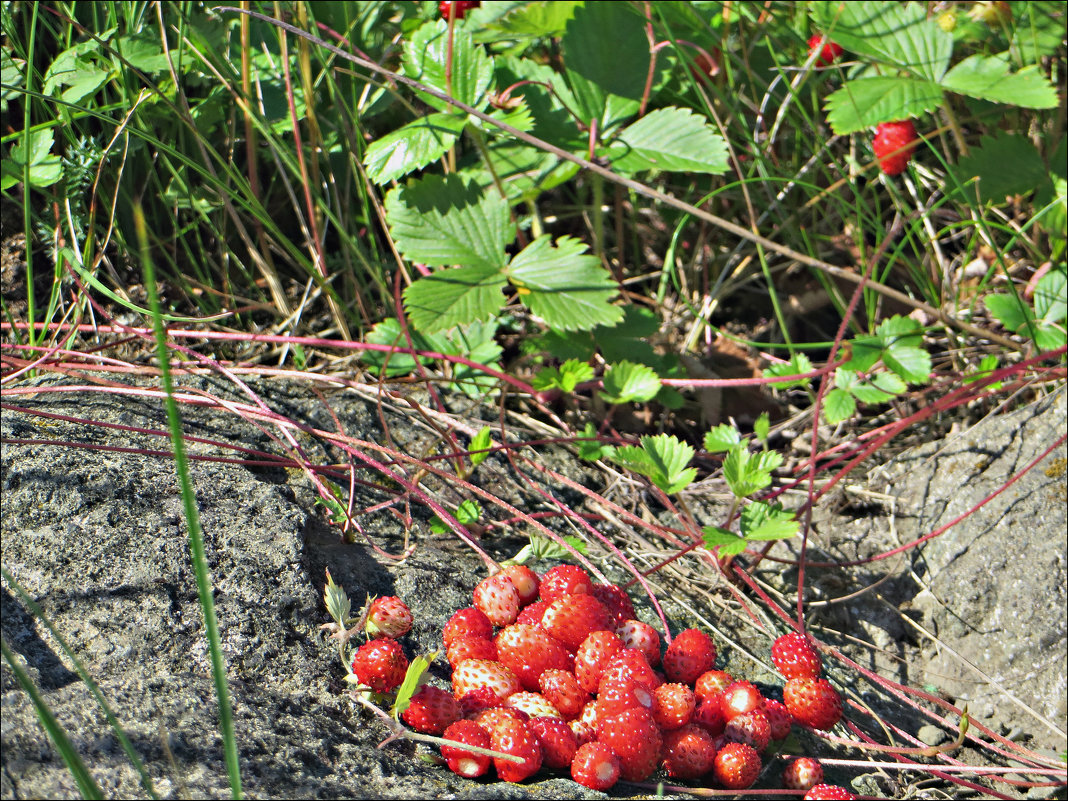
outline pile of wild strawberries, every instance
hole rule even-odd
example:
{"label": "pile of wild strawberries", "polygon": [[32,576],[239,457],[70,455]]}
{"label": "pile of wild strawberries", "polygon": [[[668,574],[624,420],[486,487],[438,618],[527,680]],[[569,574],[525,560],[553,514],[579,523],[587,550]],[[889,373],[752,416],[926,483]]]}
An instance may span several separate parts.
{"label": "pile of wild strawberries", "polygon": [[[493,764],[500,779],[517,783],[543,770],[568,771],[576,783],[603,791],[618,781],[643,781],[661,766],[672,779],[710,781],[725,789],[743,789],[754,785],[762,768],[761,755],[771,741],[785,738],[794,723],[827,731],[842,718],[842,699],[821,675],[821,659],[803,633],[790,633],[775,640],[770,659],[786,680],[783,703],[762,696],[757,686],[715,668],[717,652],[711,636],[695,628],[680,632],[661,654],[660,636],[652,626],[638,620],[628,595],[618,586],[594,583],[587,572],[574,564],[555,567],[540,576],[524,565],[512,565],[480,582],[473,592],[473,606],[458,610],[444,626],[443,641],[452,673],[452,692],[426,684],[416,691],[401,718],[414,730],[455,742],[440,749],[449,769],[470,779],[484,775]],[[396,639],[409,631],[413,615],[399,598],[387,597],[374,600],[367,611],[368,642],[355,653],[350,669],[361,684],[380,694],[390,692],[402,683],[409,663]],[[805,799],[848,799],[856,797],[840,787],[822,783],[822,769],[816,760],[802,756],[789,762],[783,774],[784,787],[807,791]],[[512,761],[464,749],[471,745],[514,756]]]}

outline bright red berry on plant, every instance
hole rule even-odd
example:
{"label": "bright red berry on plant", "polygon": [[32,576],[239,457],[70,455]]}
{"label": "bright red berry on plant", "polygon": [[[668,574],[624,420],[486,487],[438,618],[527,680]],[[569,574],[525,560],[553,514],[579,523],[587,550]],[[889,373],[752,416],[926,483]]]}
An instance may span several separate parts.
{"label": "bright red berry on plant", "polygon": [[749,712],[737,715],[726,723],[723,734],[729,741],[743,743],[751,746],[759,752],[763,752],[766,748],[771,739],[771,727],[767,717],[760,708]]}
{"label": "bright red berry on plant", "polygon": [[610,789],[619,779],[621,767],[619,758],[611,748],[603,743],[594,741],[585,743],[578,748],[571,764],[571,774],[574,781],[581,785],[594,790],[603,791]]}
{"label": "bright red berry on plant", "polygon": [[[467,778],[474,778],[484,775],[488,770],[491,760],[488,755],[475,753],[458,746],[442,745],[441,753],[451,771]],[[471,720],[459,720],[450,725],[442,735],[444,739],[488,749],[490,745],[490,735],[480,726]]]}
{"label": "bright red berry on plant", "polygon": [[539,626],[520,624],[516,623],[506,627],[499,632],[495,640],[499,661],[511,669],[519,678],[525,689],[536,692],[539,688],[538,679],[545,670],[552,669],[566,670],[570,665],[566,648]]}
{"label": "bright red berry on plant", "polygon": [[541,626],[541,621],[545,611],[548,607],[550,603],[539,600],[522,608],[517,616],[516,623]]}
{"label": "bright red berry on plant", "polygon": [[525,723],[530,717],[523,711],[518,709],[498,706],[485,709],[480,712],[471,719],[486,731],[491,737],[495,729],[505,720],[517,720]]}
{"label": "bright red berry on plant", "polygon": [[490,735],[490,746],[492,750],[519,757],[524,761],[517,763],[495,757],[494,762],[499,777],[504,781],[519,782],[535,774],[541,768],[543,757],[540,741],[526,722],[516,719],[501,719],[493,729]]}
{"label": "bright red berry on plant", "polygon": [[606,630],[611,631],[613,627],[607,611],[601,603],[590,594],[577,594],[558,598],[552,601],[543,615],[541,627],[573,653],[592,632]]}
{"label": "bright red berry on plant", "polygon": [[578,747],[577,739],[570,726],[560,718],[532,716],[528,724],[538,739],[542,749],[543,757],[543,766],[552,770],[569,768]]}
{"label": "bright red berry on plant", "polygon": [[372,638],[383,637],[397,638],[402,636],[410,631],[413,620],[411,612],[407,606],[400,598],[393,596],[388,596],[375,599],[369,606],[365,629],[368,636]]}
{"label": "bright red berry on plant", "polygon": [[904,172],[915,150],[918,139],[914,125],[911,120],[882,123],[878,126],[873,141],[873,151],[884,173],[891,176]]}
{"label": "bright red berry on plant", "polygon": [[523,688],[518,677],[507,667],[499,662],[481,659],[467,659],[457,665],[452,675],[454,697],[461,699],[468,693],[480,687],[489,687],[496,695],[500,703]]}
{"label": "bright red berry on plant", "polygon": [[382,638],[369,641],[360,647],[354,656],[351,668],[361,684],[369,686],[374,692],[383,693],[392,691],[403,682],[408,666],[408,662],[399,643],[391,638]]}
{"label": "bright red berry on plant", "polygon": [[461,719],[461,708],[454,696],[441,688],[425,684],[411,697],[409,705],[401,715],[402,719],[416,731],[439,736],[451,725]]}
{"label": "bright red berry on plant", "polygon": [[820,657],[804,635],[798,632],[791,632],[776,639],[771,648],[771,659],[776,668],[784,678],[789,679],[800,677],[815,678],[819,676],[822,666]]}
{"label": "bright red berry on plant", "polygon": [[751,787],[755,782],[759,775],[761,767],[761,761],[758,752],[749,745],[733,742],[728,742],[719,750],[714,759],[712,773],[716,781],[727,789],[745,789]]}
{"label": "bright red berry on plant", "polygon": [[524,712],[530,717],[550,717],[562,720],[562,715],[551,703],[551,702],[539,693],[524,691],[520,691],[509,696],[503,703],[506,708],[518,709]]}
{"label": "bright red berry on plant", "polygon": [[782,780],[785,788],[803,791],[807,791],[823,781],[823,770],[818,761],[809,757],[799,757],[790,761],[784,768]]}
{"label": "bright red berry on plant", "polygon": [[577,679],[573,673],[567,670],[555,669],[548,669],[541,674],[538,684],[542,695],[546,697],[560,712],[568,720],[578,717],[585,705],[590,699],[590,694],[579,685]]}
{"label": "bright red berry on plant", "polygon": [[474,590],[474,605],[484,613],[494,626],[503,627],[514,623],[518,614],[520,603],[520,599],[518,591],[507,576],[499,573],[482,580]]}
{"label": "bright red berry on plant", "polygon": [[758,688],[748,681],[741,680],[734,682],[722,691],[719,697],[720,705],[725,717],[728,721],[737,715],[747,713],[759,708],[764,700]]}
{"label": "bright red berry on plant", "polygon": [[664,682],[662,677],[653,670],[643,653],[637,649],[623,648],[608,661],[601,675],[601,683],[610,679],[630,676],[653,690]]}
{"label": "bright red berry on plant", "polygon": [[439,15],[446,20],[450,18],[450,15],[454,16],[456,20],[460,20],[464,18],[468,10],[479,7],[481,3],[479,0],[442,0],[438,4]]}
{"label": "bright red berry on plant", "polygon": [[844,51],[841,46],[822,35],[817,33],[808,39],[808,54],[810,58],[817,49],[819,52],[815,64],[821,67],[826,67],[833,63]]}
{"label": "bright red berry on plant", "polygon": [[625,621],[636,617],[636,613],[629,597],[623,589],[615,585],[609,584],[592,584],[588,593],[601,602],[608,612],[611,620],[610,630],[614,630]]}
{"label": "bright red berry on plant", "polygon": [[635,619],[627,619],[615,629],[615,633],[619,636],[626,648],[633,648],[641,651],[646,657],[650,665],[654,667],[660,663],[660,637],[656,630],[651,626]]}
{"label": "bright red berry on plant", "polygon": [[451,668],[455,669],[458,664],[466,659],[474,658],[495,661],[499,661],[499,657],[496,644],[493,640],[477,636],[464,636],[454,640],[446,649],[446,656]]}
{"label": "bright red berry on plant", "polygon": [[784,704],[774,699],[765,699],[761,709],[769,721],[772,740],[783,740],[789,735],[793,722],[793,718]]}
{"label": "bright red berry on plant", "polygon": [[718,696],[699,702],[694,712],[692,722],[700,726],[707,731],[714,737],[721,735],[725,728],[726,720],[720,704]]}
{"label": "bright red berry on plant", "polygon": [[575,675],[580,686],[588,692],[596,692],[602,675],[609,662],[624,649],[619,637],[608,631],[598,631],[590,634],[581,644],[575,654]]}
{"label": "bright red berry on plant", "polygon": [[453,614],[443,628],[443,640],[446,648],[454,641],[461,637],[473,636],[488,639],[493,639],[493,625],[487,616],[479,609],[475,607],[467,607],[459,610]]}
{"label": "bright red berry on plant", "polygon": [[539,592],[540,580],[536,573],[525,565],[513,564],[502,569],[501,574],[507,576],[516,588],[519,594],[521,607],[525,607],[537,599]]}
{"label": "bright red berry on plant", "polygon": [[712,669],[716,658],[716,648],[710,636],[697,629],[687,629],[676,636],[666,650],[663,659],[663,669],[669,681],[692,685],[701,674]]}
{"label": "bright red berry on plant", "polygon": [[576,565],[560,565],[549,570],[542,576],[540,586],[540,594],[541,600],[551,602],[566,595],[581,594],[588,594],[594,584],[585,570]]}
{"label": "bright red berry on plant", "polygon": [[654,692],[631,676],[606,676],[599,686],[597,700],[598,733],[600,734],[605,721],[629,709],[638,707],[651,710],[654,703]]}
{"label": "bright red berry on plant", "polygon": [[696,707],[696,698],[692,690],[687,685],[676,683],[665,683],[656,688],[653,694],[653,703],[652,710],[654,718],[663,731],[678,729],[691,721]]}
{"label": "bright red berry on plant", "polygon": [[784,699],[786,707],[797,722],[822,730],[830,730],[842,717],[842,703],[840,695],[834,687],[824,679],[796,678],[788,681],[784,688]]}
{"label": "bright red berry on plant", "polygon": [[694,685],[695,694],[699,700],[706,700],[717,696],[730,685],[734,682],[734,678],[726,671],[718,670],[710,670],[700,675]]}
{"label": "bright red berry on plant", "polygon": [[803,801],[818,801],[822,800],[833,801],[855,801],[857,796],[839,786],[827,784],[817,784],[808,791],[803,798]]}
{"label": "bright red berry on plant", "polygon": [[660,730],[649,711],[641,706],[629,709],[605,721],[599,721],[599,729],[598,740],[612,749],[620,759],[621,771],[621,778],[627,781],[643,781],[654,771],[659,761],[662,738]]}
{"label": "bright red berry on plant", "polygon": [[693,779],[702,776],[711,769],[716,752],[712,736],[702,728],[692,723],[664,733],[661,754],[662,764],[670,777],[682,779]]}
{"label": "bright red berry on plant", "polygon": [[466,718],[473,718],[486,709],[498,707],[502,702],[495,691],[490,686],[478,686],[457,697],[461,710],[462,716]]}

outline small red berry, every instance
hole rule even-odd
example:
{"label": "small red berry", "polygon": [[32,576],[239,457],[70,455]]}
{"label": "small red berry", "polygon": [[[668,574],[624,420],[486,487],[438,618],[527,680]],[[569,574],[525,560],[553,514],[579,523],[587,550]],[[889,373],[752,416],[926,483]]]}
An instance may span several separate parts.
{"label": "small red berry", "polygon": [[527,722],[512,718],[504,718],[497,723],[490,735],[490,746],[492,750],[522,758],[523,762],[517,763],[495,757],[494,762],[499,777],[504,781],[519,782],[535,774],[541,768],[543,757],[540,741]]}
{"label": "small red berry", "polygon": [[[441,753],[451,771],[467,778],[474,778],[484,775],[488,770],[491,760],[488,755],[471,752],[458,746],[441,745]],[[480,726],[471,720],[459,720],[450,725],[442,735],[444,739],[488,749],[490,745],[490,735]]]}
{"label": "small red berry", "polygon": [[759,752],[763,752],[766,748],[771,739],[771,727],[767,717],[759,708],[749,712],[737,715],[727,722],[723,732],[727,739],[733,742],[744,743],[751,746]]}
{"label": "small red berry", "polygon": [[827,784],[817,784],[808,791],[803,798],[803,801],[818,801],[822,800],[835,801],[855,801],[857,796],[839,786]]}
{"label": "small red berry", "polygon": [[621,769],[621,777],[626,781],[643,781],[651,775],[659,762],[662,739],[660,730],[649,711],[642,707],[633,707],[605,721],[599,721],[599,729],[598,740],[612,749],[620,759]]}
{"label": "small red berry", "polygon": [[804,635],[798,632],[791,632],[776,639],[771,648],[771,659],[776,668],[784,678],[789,679],[800,677],[815,678],[819,676],[822,666],[819,655]]}
{"label": "small red berry", "polygon": [[891,176],[904,172],[914,152],[918,139],[914,124],[911,120],[882,123],[878,126],[873,141],[873,151],[884,173]]}
{"label": "small red berry", "polygon": [[511,669],[519,678],[525,689],[536,692],[539,688],[538,678],[546,669],[568,669],[570,664],[567,651],[563,645],[539,626],[520,624],[516,623],[506,627],[499,632],[495,640],[499,661]]}
{"label": "small red berry", "polygon": [[576,594],[557,598],[552,601],[543,615],[541,627],[573,653],[592,632],[613,629],[608,612],[600,601],[588,594]]}
{"label": "small red berry", "polygon": [[727,722],[717,696],[700,702],[695,709],[692,721],[706,730],[713,737],[721,735],[724,731]]}
{"label": "small red berry", "polygon": [[539,693],[524,691],[520,691],[509,696],[504,702],[504,707],[518,709],[524,712],[530,717],[547,717],[563,719],[559,711],[552,705],[550,701]]}
{"label": "small red berry", "polygon": [[765,699],[761,709],[769,721],[772,740],[781,740],[786,738],[789,734],[793,724],[793,718],[789,711],[783,703],[773,699]]}
{"label": "small red berry", "polygon": [[726,720],[730,720],[737,715],[747,713],[759,708],[764,700],[758,688],[748,681],[741,680],[733,682],[719,696],[720,705]]}
{"label": "small red berry", "polygon": [[713,668],[716,657],[716,648],[710,636],[697,629],[687,629],[676,636],[667,649],[663,658],[663,669],[669,681],[692,685],[700,675]]}
{"label": "small red berry", "polygon": [[483,580],[477,585],[473,593],[475,606],[482,611],[494,626],[503,627],[514,623],[519,612],[520,598],[518,591],[515,586],[507,576],[498,573]]}
{"label": "small red berry", "polygon": [[507,576],[516,588],[520,597],[520,605],[524,607],[535,601],[539,593],[540,580],[536,573],[525,565],[513,564],[502,569],[501,574]]}
{"label": "small red berry", "polygon": [[493,625],[487,616],[479,609],[475,607],[467,607],[459,610],[453,614],[443,628],[443,640],[446,648],[455,640],[461,637],[474,636],[489,639],[493,639]]}
{"label": "small red berry", "polygon": [[558,669],[546,669],[539,678],[539,687],[541,694],[547,698],[560,712],[568,721],[578,716],[585,705],[590,699],[590,694],[580,686],[574,674],[570,671]]}
{"label": "small red berry", "polygon": [[728,742],[719,750],[714,759],[712,772],[716,781],[727,789],[745,789],[751,787],[755,782],[759,775],[761,767],[761,761],[758,752],[749,745],[733,742]]}
{"label": "small red berry", "polygon": [[818,761],[810,757],[798,757],[787,764],[783,772],[783,784],[785,788],[803,791],[808,791],[823,781],[823,770]]}
{"label": "small red berry", "polygon": [[411,696],[409,705],[401,715],[402,719],[416,731],[439,736],[452,724],[461,718],[461,707],[452,694],[438,687],[425,685]]}
{"label": "small red berry", "polygon": [[716,752],[712,736],[701,727],[691,723],[664,733],[661,753],[663,766],[670,777],[685,779],[693,779],[702,776],[711,769]]}
{"label": "small red berry", "polygon": [[498,661],[499,657],[496,644],[493,640],[477,636],[466,636],[455,639],[446,649],[446,657],[451,667],[455,669],[460,662],[472,658]]}
{"label": "small red berry", "polygon": [[464,18],[468,10],[479,7],[481,4],[479,0],[442,0],[438,4],[438,8],[440,16],[445,19],[449,19],[450,15],[454,16],[456,20],[460,20]]}
{"label": "small red berry", "polygon": [[452,679],[454,695],[458,700],[477,688],[485,686],[490,688],[496,695],[500,704],[513,693],[521,691],[522,685],[518,677],[507,667],[499,662],[481,659],[468,659],[459,663],[453,672]]}
{"label": "small red berry", "polygon": [[393,596],[388,596],[375,599],[369,606],[365,629],[368,636],[372,638],[383,637],[397,638],[407,634],[411,629],[413,620],[411,612],[407,606],[400,598]]}
{"label": "small red berry", "polygon": [[616,655],[623,651],[623,646],[619,637],[608,631],[598,631],[590,634],[581,644],[575,654],[575,675],[580,686],[588,692],[596,692],[604,670]]}
{"label": "small red berry", "polygon": [[819,52],[815,64],[820,67],[826,67],[833,63],[844,51],[841,46],[822,35],[817,33],[808,39],[808,54],[810,58],[818,48]]}
{"label": "small red berry", "polygon": [[629,597],[623,589],[615,585],[607,584],[592,584],[588,593],[599,600],[609,613],[611,624],[611,629],[615,629],[625,621],[635,618],[636,613]]}
{"label": "small red berry", "polygon": [[830,730],[842,717],[842,700],[836,689],[824,679],[796,678],[788,681],[784,688],[784,699],[786,707],[797,722],[822,730]]}
{"label": "small red berry", "polygon": [[719,670],[709,670],[699,676],[694,685],[695,695],[701,700],[706,700],[709,698],[717,696],[727,687],[734,682],[734,678],[730,674],[725,671]]}
{"label": "small red berry", "polygon": [[383,693],[392,691],[403,682],[408,666],[408,662],[399,643],[391,638],[382,638],[367,642],[359,648],[354,656],[351,669],[361,683],[370,687],[374,692]]}
{"label": "small red berry", "polygon": [[540,587],[540,594],[541,600],[550,602],[566,595],[579,594],[588,594],[593,584],[588,573],[578,565],[560,565],[549,570],[542,576]]}
{"label": "small red berry", "polygon": [[626,648],[634,648],[641,651],[646,657],[650,665],[654,667],[660,663],[660,637],[656,630],[651,626],[635,619],[627,619],[615,629],[615,633],[619,636]]}
{"label": "small red berry", "polygon": [[578,748],[571,764],[571,775],[575,782],[590,789],[601,791],[609,790],[619,780],[621,767],[619,758],[611,748],[603,743],[594,741],[585,743]]}
{"label": "small red berry", "polygon": [[664,731],[680,728],[691,721],[696,707],[696,698],[693,692],[688,686],[678,683],[665,683],[654,690],[652,711],[655,720]]}
{"label": "small red berry", "polygon": [[528,724],[539,740],[543,755],[543,766],[552,770],[569,768],[572,762],[578,746],[577,738],[568,724],[559,718],[532,716]]}

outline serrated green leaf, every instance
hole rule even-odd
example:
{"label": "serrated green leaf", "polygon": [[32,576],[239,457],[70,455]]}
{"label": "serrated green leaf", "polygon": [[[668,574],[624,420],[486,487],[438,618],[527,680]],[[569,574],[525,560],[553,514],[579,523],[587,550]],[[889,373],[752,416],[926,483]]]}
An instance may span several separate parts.
{"label": "serrated green leaf", "polygon": [[1068,275],[1063,264],[1058,268],[1052,269],[1039,281],[1033,297],[1034,311],[1037,318],[1048,323],[1058,322],[1065,319],[1068,314]]}
{"label": "serrated green leaf", "polygon": [[608,148],[607,154],[614,168],[631,172],[652,169],[663,171],[681,171],[718,174],[727,170],[727,150],[722,138],[701,117],[684,108],[670,107],[651,112],[621,131]]}
{"label": "serrated green leaf", "polygon": [[345,591],[333,581],[331,574],[326,570],[327,581],[324,591],[324,600],[328,612],[337,625],[342,628],[346,627],[351,614],[351,603]]}
{"label": "serrated green leaf", "polygon": [[677,493],[690,484],[696,477],[696,469],[686,467],[695,454],[692,447],[673,436],[664,434],[653,436],[642,436],[640,446],[624,446],[616,450],[615,461],[627,468],[647,476],[652,482],[667,494]]}
{"label": "serrated green leaf", "polygon": [[1005,293],[987,295],[984,302],[989,312],[1008,330],[1014,332],[1019,332],[1027,325],[1028,321],[1033,319],[1033,313],[1029,307],[1013,295]]}
{"label": "serrated green leaf", "polygon": [[468,499],[461,502],[456,509],[455,516],[458,522],[465,526],[477,522],[482,514],[482,508],[478,502],[473,499]]}
{"label": "serrated green leaf", "polygon": [[754,434],[757,440],[762,443],[766,442],[770,432],[770,418],[768,412],[762,412],[754,423]]}
{"label": "serrated green leaf", "polygon": [[1025,67],[1017,72],[1011,72],[1009,60],[1003,55],[987,56],[976,54],[956,65],[942,80],[942,85],[947,89],[972,97],[993,102],[1034,109],[1055,108],[1058,104],[1058,94],[1036,65]]}
{"label": "serrated green leaf", "polygon": [[746,540],[724,528],[712,526],[702,528],[704,547],[714,551],[720,557],[736,555],[743,552],[746,547]]}
{"label": "serrated green leaf", "polygon": [[30,187],[45,188],[57,182],[63,175],[62,162],[60,157],[51,153],[54,140],[54,132],[48,128],[22,134],[11,148],[8,157],[2,161],[4,190],[24,181],[24,165],[30,164],[29,177]]}
{"label": "serrated green leaf", "polygon": [[932,369],[932,364],[930,356],[925,350],[913,346],[896,343],[886,349],[883,355],[883,362],[892,371],[910,383],[917,384],[927,383]]}
{"label": "serrated green leaf", "polygon": [[848,389],[852,395],[861,402],[867,404],[875,405],[883,403],[891,399],[894,394],[886,392],[873,384],[859,382]]}
{"label": "serrated green leaf", "polygon": [[368,175],[376,184],[384,184],[423,167],[437,159],[454,145],[466,123],[466,118],[443,113],[429,115],[406,125],[373,142],[367,149],[364,160]]}
{"label": "serrated green leaf", "polygon": [[535,376],[532,382],[532,386],[539,391],[555,388],[567,393],[572,392],[577,384],[591,379],[594,373],[593,368],[588,363],[573,359],[569,359],[558,368],[552,367],[543,368]]}
{"label": "serrated green leaf", "polygon": [[652,399],[660,389],[660,379],[652,369],[647,366],[623,361],[609,366],[604,375],[602,396],[611,403],[616,404],[631,402],[644,402]]}
{"label": "serrated green leaf", "polygon": [[427,670],[440,653],[436,651],[426,656],[418,655],[410,662],[403,681],[398,689],[392,712],[395,719],[399,719],[401,714],[409,707],[412,696],[417,692],[421,685],[425,683]]}
{"label": "serrated green leaf", "polygon": [[938,107],[942,100],[942,89],[937,83],[919,78],[889,76],[864,78],[848,82],[825,100],[828,121],[836,134],[841,135],[869,129],[881,123],[915,117]]}
{"label": "serrated green leaf", "polygon": [[852,395],[845,390],[836,387],[828,392],[825,397],[822,408],[824,419],[828,424],[835,425],[851,417],[856,409],[856,403]]}
{"label": "serrated green leaf", "polygon": [[617,286],[595,256],[585,253],[586,247],[580,240],[564,235],[553,244],[549,234],[537,238],[512,259],[506,270],[507,276],[518,293],[520,301],[554,328],[564,330],[585,330],[600,324],[610,324],[622,319],[622,311],[609,302],[617,293]]}
{"label": "serrated green leaf", "polygon": [[593,340],[606,362],[613,363],[626,360],[647,365],[656,370],[661,360],[647,339],[659,330],[661,320],[653,311],[630,304],[622,307],[622,320],[612,325],[600,325],[592,330]]}
{"label": "serrated green leaf", "polygon": [[502,271],[508,262],[505,249],[515,238],[515,229],[510,217],[508,204],[496,193],[485,193],[475,181],[467,182],[458,176],[429,175],[388,192],[385,201],[386,217],[399,250],[407,259],[431,265],[459,265],[487,268],[486,275],[491,270]]}
{"label": "serrated green leaf", "polygon": [[[582,146],[582,138],[574,118],[565,106],[571,96],[562,77],[548,65],[539,64],[531,59],[500,55],[496,60],[496,72],[499,90],[515,86],[509,96],[524,99],[534,119],[532,134],[568,151]],[[546,159],[547,155],[535,150],[533,156],[522,160],[529,161],[534,157]],[[553,164],[558,162],[557,157],[549,156]],[[562,98],[557,96],[556,92],[562,92]],[[524,147],[524,151],[534,149]],[[550,85],[555,91],[549,91]]]}
{"label": "serrated green leaf", "polygon": [[740,533],[748,540],[775,540],[788,538],[796,535],[799,530],[799,524],[792,514],[783,510],[781,503],[769,504],[762,502],[753,502],[745,506],[741,512],[739,522]]}
{"label": "serrated green leaf", "polygon": [[[487,450],[492,444],[491,433],[490,427],[484,425],[471,440],[469,448],[472,452],[470,456],[471,462],[473,467],[477,467],[486,459],[489,454]],[[480,453],[474,451],[485,451]]]}
{"label": "serrated green leaf", "polygon": [[582,436],[586,439],[576,441],[579,457],[588,461],[595,461],[601,459],[615,460],[616,456],[616,447],[604,444],[597,440],[597,431],[592,423],[586,423]]}
{"label": "serrated green leaf", "polygon": [[[1000,133],[996,137],[983,136],[978,147],[974,147],[968,155],[961,157],[958,163],[952,170],[961,184],[966,184],[974,178],[978,179],[978,192],[982,201],[1002,204],[1006,202],[1006,196],[1031,193],[1048,181],[1048,173],[1040,154],[1030,140],[1020,134]],[[975,187],[965,187],[964,192],[968,197],[975,197]]]}
{"label": "serrated green leaf", "polygon": [[[488,90],[493,81],[493,62],[481,45],[475,45],[465,24],[454,25],[451,52],[449,44],[449,27],[446,20],[439,19],[424,24],[409,37],[405,44],[403,64],[403,74],[480,110],[488,103]],[[447,111],[452,107],[444,101],[424,93],[416,92],[424,101],[440,111]]]}
{"label": "serrated green leaf", "polygon": [[767,487],[771,482],[771,471],[782,463],[782,455],[774,451],[764,451],[757,454],[750,454],[743,443],[731,448],[723,463],[723,475],[731,491],[736,497],[741,498],[751,495]]}
{"label": "serrated green leaf", "polygon": [[403,293],[406,311],[414,326],[427,333],[432,333],[480,320],[488,320],[498,313],[503,300],[502,293],[506,283],[498,270],[484,265],[439,270],[412,283]]}
{"label": "serrated green leaf", "polygon": [[851,341],[851,357],[843,366],[846,370],[861,372],[866,372],[878,362],[884,348],[884,343],[881,337],[861,336]]}
{"label": "serrated green leaf", "polygon": [[1033,337],[1036,346],[1039,351],[1051,351],[1063,347],[1068,341],[1068,334],[1063,325],[1057,326],[1051,324],[1044,321],[1035,321]]}
{"label": "serrated green leaf", "polygon": [[[790,361],[771,365],[763,371],[764,377],[774,377],[806,374],[812,372],[813,368],[811,361],[804,353],[799,352],[792,354]],[[808,381],[803,379],[793,381],[775,382],[772,386],[783,389],[798,386],[804,386]]]}
{"label": "serrated green leaf", "polygon": [[727,451],[741,442],[741,436],[738,430],[734,426],[727,424],[719,424],[707,432],[704,438],[703,445],[704,449],[710,453],[714,453]]}
{"label": "serrated green leaf", "polygon": [[492,26],[508,36],[538,38],[543,37],[558,36],[564,32],[567,23],[580,3],[573,0],[557,0],[553,2],[532,2],[524,3],[512,9],[494,21]]}
{"label": "serrated green leaf", "polygon": [[872,60],[904,68],[922,78],[938,82],[945,73],[953,50],[953,37],[941,29],[933,18],[929,17],[923,4],[915,2],[901,3],[895,2],[847,3],[831,0],[810,4],[817,28],[852,54],[868,57]]}
{"label": "serrated green leaf", "polygon": [[895,373],[889,372],[880,372],[872,377],[872,383],[879,389],[892,395],[897,395],[907,391],[907,385],[903,379]]}

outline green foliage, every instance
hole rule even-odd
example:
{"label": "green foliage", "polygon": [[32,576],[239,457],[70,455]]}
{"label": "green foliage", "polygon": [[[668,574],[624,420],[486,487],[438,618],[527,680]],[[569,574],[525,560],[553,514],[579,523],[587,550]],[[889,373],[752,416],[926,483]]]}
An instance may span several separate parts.
{"label": "green foliage", "polygon": [[[794,352],[789,361],[770,365],[763,372],[764,377],[773,377],[809,374],[813,371],[813,366],[808,356],[800,352]],[[772,386],[783,389],[794,387],[803,386],[808,382],[804,379],[776,382]]]}
{"label": "green foliage", "polygon": [[9,156],[0,163],[0,190],[7,190],[23,182],[27,165],[29,186],[39,189],[47,188],[58,182],[63,175],[61,158],[53,152],[54,142],[53,132],[47,128],[22,134],[10,151]]}
{"label": "green foliage", "polygon": [[763,451],[756,453],[750,453],[744,444],[740,443],[731,447],[723,464],[723,474],[729,488],[736,498],[743,498],[756,493],[769,486],[772,480],[770,473],[782,464],[782,455],[776,451]]}
{"label": "green foliage", "polygon": [[594,371],[590,364],[574,359],[567,359],[559,368],[549,367],[539,370],[532,382],[532,386],[539,391],[558,389],[565,393],[571,393],[578,384],[593,379]]}
{"label": "green foliage", "polygon": [[583,439],[576,440],[579,457],[585,460],[592,461],[603,459],[612,460],[617,452],[615,446],[602,443],[597,439],[597,432],[592,423],[586,422],[582,435]]}
{"label": "green foliage", "polygon": [[[515,556],[501,563],[503,567],[512,564],[526,564],[530,562],[547,561],[572,561],[574,557],[570,550],[550,538],[535,534],[530,534],[529,542],[520,549]],[[576,552],[585,555],[588,550],[587,544],[580,538],[568,535],[561,538]]]}
{"label": "green foliage", "polygon": [[395,719],[399,720],[400,716],[410,705],[411,698],[428,679],[427,672],[430,666],[440,653],[436,651],[426,656],[418,655],[411,660],[402,683],[398,688],[391,712]]}
{"label": "green foliage", "polygon": [[643,402],[651,400],[657,395],[661,388],[660,380],[655,371],[646,366],[627,361],[621,361],[608,367],[604,375],[602,397],[611,403],[616,404],[631,402]]}
{"label": "green foliage", "polygon": [[612,458],[619,465],[646,476],[666,494],[674,494],[688,486],[696,477],[697,473],[696,469],[687,467],[694,454],[693,448],[672,435],[661,434],[653,436],[643,436],[640,440],[641,446],[625,446],[617,448]]}
{"label": "green foliage", "polygon": [[999,293],[986,296],[985,301],[987,308],[1009,331],[1031,338],[1039,351],[1050,351],[1064,346],[1066,342],[1066,331],[1065,322],[1068,315],[1068,268],[1062,263],[1042,277],[1036,286],[1033,298],[1033,306],[1029,305],[1016,295],[1008,293]]}
{"label": "green foliage", "polygon": [[[481,505],[473,499],[468,499],[461,502],[457,507],[454,514],[456,519],[462,526],[466,526],[477,523],[483,512]],[[432,532],[443,535],[448,534],[453,530],[445,522],[435,515],[430,522],[430,528]]]}
{"label": "green foliage", "polygon": [[477,467],[488,457],[489,453],[487,449],[491,447],[492,443],[490,427],[484,425],[471,440],[469,448],[471,452],[470,459],[473,467]]}

